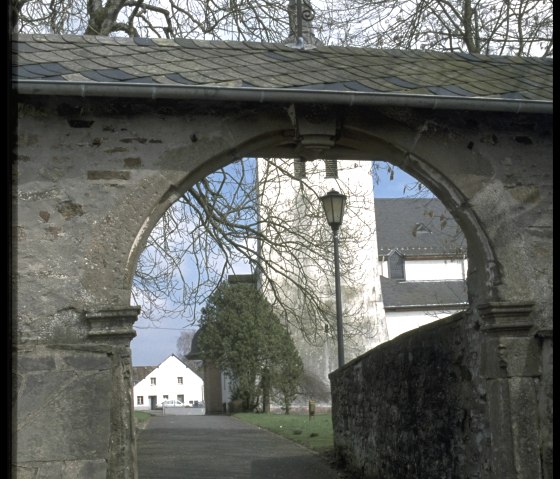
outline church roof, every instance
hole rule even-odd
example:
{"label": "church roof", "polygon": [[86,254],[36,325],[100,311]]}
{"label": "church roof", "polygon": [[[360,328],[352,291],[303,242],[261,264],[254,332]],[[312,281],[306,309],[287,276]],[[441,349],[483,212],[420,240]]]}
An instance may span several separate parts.
{"label": "church roof", "polygon": [[153,98],[177,98],[189,94],[205,100],[296,101],[300,98],[315,101],[326,98],[349,105],[374,103],[405,106],[409,105],[441,108],[461,106],[470,109],[506,111],[544,111],[552,114],[553,60],[548,58],[491,56],[473,54],[326,46],[309,49],[299,49],[276,43],[229,41],[208,41],[185,39],[131,38],[65,35],[17,34],[12,37],[13,63],[13,78],[20,93],[35,94],[47,93],[110,96],[149,96]]}
{"label": "church roof", "polygon": [[385,256],[394,250],[405,256],[452,256],[466,254],[466,242],[462,231],[441,201],[436,198],[375,198],[374,202],[375,208],[378,248],[379,256]]}

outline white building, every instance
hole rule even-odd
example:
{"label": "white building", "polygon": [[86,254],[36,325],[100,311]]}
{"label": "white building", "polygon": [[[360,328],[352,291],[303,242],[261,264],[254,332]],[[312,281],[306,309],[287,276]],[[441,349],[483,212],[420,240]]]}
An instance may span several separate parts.
{"label": "white building", "polygon": [[[311,241],[324,241],[324,234],[331,235],[317,197],[310,196],[307,189],[300,186],[303,181],[320,195],[334,189],[348,196],[346,211],[340,233],[340,256],[347,266],[341,277],[346,362],[379,344],[410,330],[465,309],[468,305],[466,282],[467,266],[465,238],[456,222],[437,198],[406,198],[374,199],[371,171],[372,163],[346,160],[320,160],[303,162],[291,159],[275,161],[279,169],[273,168],[265,160],[259,160],[259,197],[262,205],[275,205],[275,213],[293,228],[311,232]],[[327,382],[329,372],[337,368],[336,344],[325,337],[324,342],[312,346],[296,329],[291,328],[306,369]],[[316,276],[316,287],[322,291],[326,302],[334,298],[332,278],[317,270],[317,264],[305,257],[306,251],[301,262],[308,276]],[[269,261],[290,271],[290,266],[281,254],[263,247],[262,254]],[[284,294],[293,304],[297,304],[297,295],[289,288],[280,288],[274,295]],[[293,278],[299,280],[302,272],[292,267]],[[353,235],[345,244],[344,237]],[[302,316],[307,313],[302,306]],[[266,222],[266,213],[261,217]]]}
{"label": "white building", "polygon": [[133,390],[134,410],[150,410],[160,406],[163,401],[176,399],[189,406],[196,406],[202,404],[204,400],[204,381],[177,357],[173,353],[157,367],[133,367],[133,373],[134,383]]}
{"label": "white building", "polygon": [[[381,293],[380,272],[377,254],[377,239],[375,233],[375,210],[373,198],[373,179],[371,175],[372,162],[340,160],[320,160],[303,162],[297,159],[276,159],[271,165],[271,160],[258,159],[259,206],[263,232],[269,237],[275,237],[274,224],[279,222],[290,225],[282,234],[289,235],[289,231],[298,229],[300,233],[307,232],[309,236],[305,244],[301,244],[301,238],[294,238],[294,251],[275,250],[266,245],[261,245],[260,255],[271,266],[267,273],[275,278],[276,287],[273,292],[270,284],[262,283],[263,291],[272,302],[282,296],[285,304],[291,304],[291,332],[303,362],[305,372],[329,386],[328,374],[339,367],[336,334],[336,309],[334,287],[332,232],[326,220],[319,197],[333,189],[347,196],[346,211],[340,233],[341,283],[344,326],[344,354],[347,362],[388,339]],[[311,280],[310,288],[316,289],[323,298],[328,311],[322,316],[302,300],[295,287],[276,270],[291,271],[291,280],[300,283]],[[306,248],[306,244],[324,245],[318,255]],[[303,329],[308,328],[305,333],[293,325],[299,322]],[[286,244],[290,238],[282,237],[282,243]]]}
{"label": "white building", "polygon": [[466,282],[467,266],[465,238],[456,222],[438,199],[434,198],[413,199],[409,198],[375,199],[379,263],[382,276],[381,282],[389,339],[393,339],[402,333],[465,309],[468,304]]}

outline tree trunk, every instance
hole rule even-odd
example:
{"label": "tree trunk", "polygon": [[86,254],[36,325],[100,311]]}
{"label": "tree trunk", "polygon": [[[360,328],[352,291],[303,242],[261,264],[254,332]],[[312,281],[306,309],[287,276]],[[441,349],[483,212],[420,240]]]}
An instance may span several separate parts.
{"label": "tree trunk", "polygon": [[261,382],[263,394],[263,413],[270,413],[270,375],[267,369],[264,370]]}

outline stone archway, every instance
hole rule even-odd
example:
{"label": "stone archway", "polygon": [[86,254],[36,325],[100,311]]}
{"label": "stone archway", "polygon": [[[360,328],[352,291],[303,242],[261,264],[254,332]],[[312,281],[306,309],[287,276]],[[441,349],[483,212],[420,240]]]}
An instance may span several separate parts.
{"label": "stone archway", "polygon": [[[535,171],[526,183],[527,168],[511,168],[517,161],[520,166],[524,154],[533,155],[519,145],[535,145],[535,152],[544,146],[551,127],[534,117],[518,118],[518,123],[499,115],[486,114],[483,120],[468,112],[424,115],[417,112],[398,111],[399,121],[393,122],[395,111],[390,111],[380,128],[363,127],[346,143],[360,149],[362,135],[373,134],[381,159],[390,161],[417,178],[441,199],[460,225],[468,243],[469,271],[469,310],[436,324],[424,327],[416,334],[407,334],[375,349],[358,360],[331,374],[335,444],[339,458],[362,477],[435,477],[446,472],[459,477],[470,474],[488,478],[500,473],[508,477],[530,477],[537,472],[551,476],[550,408],[552,403],[543,395],[552,385],[542,374],[550,358],[548,307],[542,301],[552,285],[548,280],[520,295],[517,287],[530,281],[522,271],[533,271],[536,261],[546,270],[539,258],[524,256],[527,241],[544,246],[536,237],[522,239],[523,221],[532,210],[537,216],[529,221],[533,226],[544,219],[542,207],[549,202],[540,195],[549,189],[535,186],[541,173]],[[433,396],[449,397],[447,405],[437,404],[421,396],[428,391]],[[456,382],[440,374],[441,368],[455,369],[449,377],[463,377]],[[410,386],[425,389],[412,396],[412,403],[423,405],[418,408],[410,405]],[[521,129],[531,123],[535,136],[524,136]],[[437,424],[437,415],[442,415],[456,424]],[[409,398],[403,403],[395,391]],[[465,389],[465,377],[470,385],[470,392]],[[427,378],[433,370],[433,384]],[[395,461],[395,450],[401,458]]]}
{"label": "stone archway", "polygon": [[[462,345],[466,358],[458,369],[474,378],[457,402],[466,408],[473,405],[474,388],[481,387],[489,399],[476,402],[475,426],[462,431],[460,422],[453,427],[453,445],[463,451],[466,459],[454,465],[455,470],[486,474],[475,466],[479,457],[487,453],[480,466],[495,470],[520,451],[490,443],[490,453],[473,444],[478,433],[486,439],[511,419],[511,410],[501,410],[497,424],[488,419],[510,387],[523,383],[519,393],[527,393],[528,383],[541,376],[541,350],[535,347],[535,333],[551,329],[551,244],[546,233],[551,223],[551,158],[552,132],[549,116],[488,113],[482,122],[476,112],[377,108],[314,109],[286,104],[254,104],[128,100],[31,95],[20,97],[17,155],[17,255],[16,410],[17,414],[16,471],[38,471],[50,478],[57,474],[78,477],[136,477],[131,400],[124,399],[130,389],[130,342],[138,309],[130,306],[130,287],[136,261],[151,228],[170,204],[195,181],[232,160],[246,156],[361,158],[379,154],[418,178],[440,198],[459,222],[469,241],[469,262],[474,269],[468,283],[474,312],[459,330],[468,340]],[[537,255],[532,263],[517,250],[519,243],[531,244]],[[520,413],[525,429],[544,418]],[[516,362],[520,349],[532,363],[526,369]],[[343,368],[334,379],[346,384],[351,368]],[[536,428],[536,443],[542,442],[547,433],[546,425]],[[543,392],[538,406],[543,409],[552,400]],[[527,124],[533,124],[534,136],[527,140]],[[56,437],[56,448],[45,439]],[[534,273],[527,278],[524,272],[530,267]],[[361,414],[356,403],[353,414]],[[513,444],[515,438],[502,435]]]}

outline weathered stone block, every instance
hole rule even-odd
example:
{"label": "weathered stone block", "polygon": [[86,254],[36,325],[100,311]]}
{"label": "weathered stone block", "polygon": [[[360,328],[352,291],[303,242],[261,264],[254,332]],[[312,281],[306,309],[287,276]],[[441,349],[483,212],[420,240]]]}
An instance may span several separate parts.
{"label": "weathered stone block", "polygon": [[541,371],[541,365],[540,348],[538,342],[535,338],[529,337],[512,338],[510,337],[492,337],[484,340],[484,344],[482,350],[482,373],[487,378],[524,377],[535,377],[540,375]]}
{"label": "weathered stone block", "polygon": [[37,372],[47,370],[51,370],[55,369],[55,358],[51,355],[39,355],[35,356],[25,355],[21,355],[18,361],[18,373],[24,375],[33,372]]}
{"label": "weathered stone block", "polygon": [[[70,368],[66,360],[57,361],[58,354],[53,352],[57,366],[55,370],[38,373],[31,372],[19,376],[17,419],[17,428],[14,432],[17,436],[18,456],[22,464],[41,460],[50,461],[63,461],[82,460],[85,452],[90,457],[105,458],[109,445],[112,396],[112,373],[109,359],[106,354],[100,353],[103,359],[100,363],[98,353],[74,351],[76,358],[82,356],[81,366],[88,361],[91,366],[104,363],[105,367],[101,370],[93,369],[88,370]],[[44,357],[45,353],[41,350],[36,359]]]}
{"label": "weathered stone block", "polygon": [[88,171],[87,176],[88,180],[130,180],[130,171]]}

